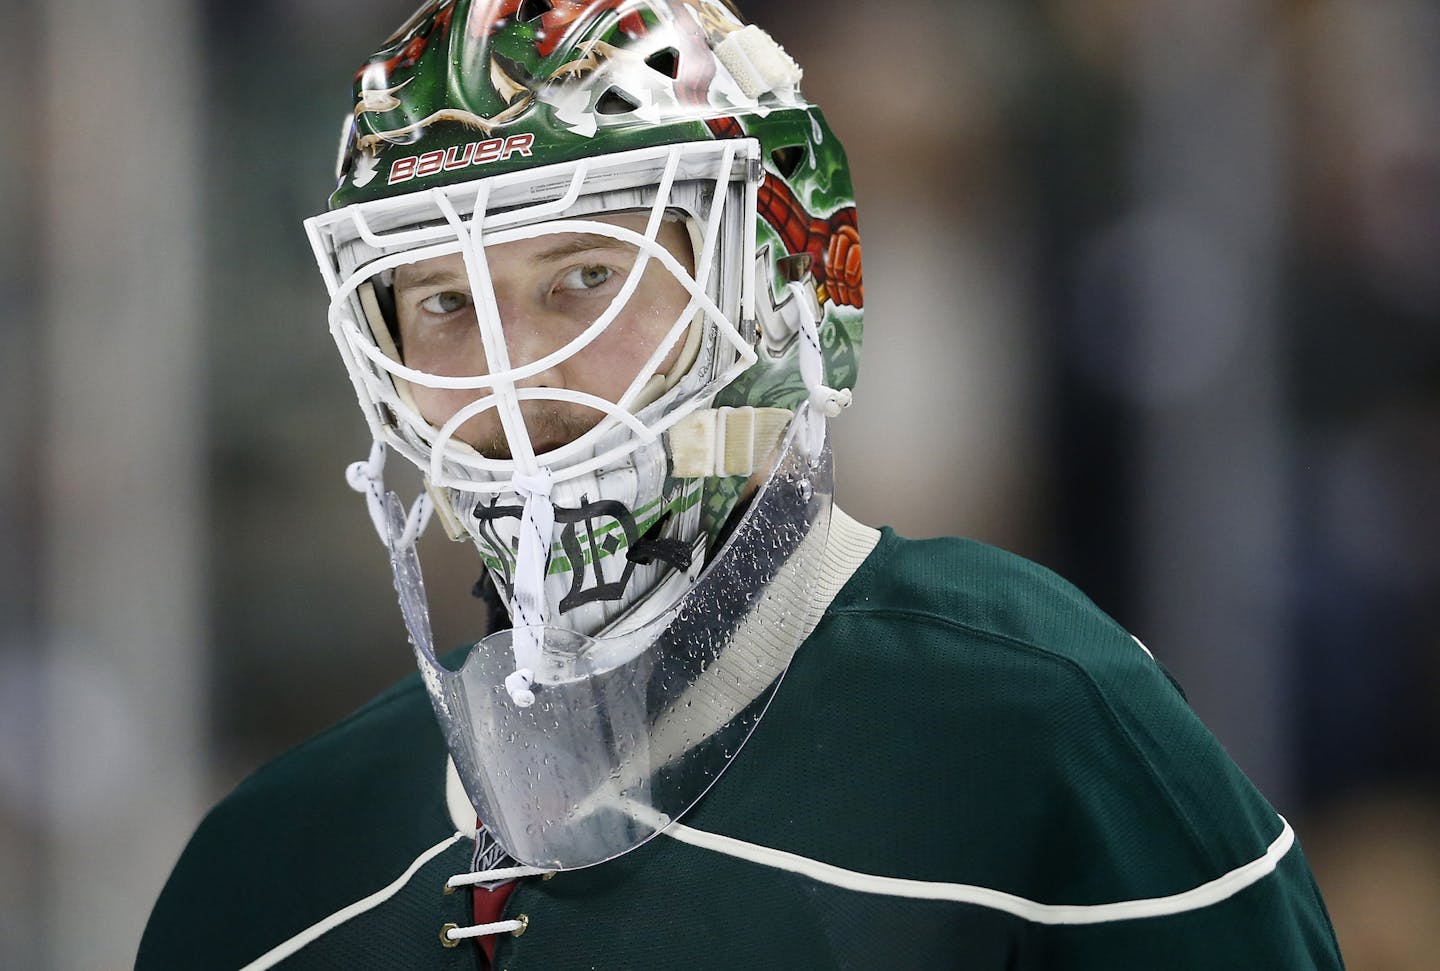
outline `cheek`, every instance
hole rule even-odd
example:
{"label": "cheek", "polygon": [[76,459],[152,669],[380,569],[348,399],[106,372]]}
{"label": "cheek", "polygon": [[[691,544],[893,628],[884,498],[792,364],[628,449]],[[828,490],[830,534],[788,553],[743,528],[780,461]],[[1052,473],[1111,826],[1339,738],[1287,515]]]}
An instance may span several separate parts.
{"label": "cheek", "polygon": [[572,386],[617,402],[643,367],[658,344],[663,331],[657,332],[639,322],[621,319],[617,321],[581,355],[573,361],[569,371]]}
{"label": "cheek", "polygon": [[444,376],[460,376],[485,373],[486,363],[482,342],[473,322],[434,329],[423,336],[415,333],[405,334],[402,355],[407,366],[427,373]]}
{"label": "cheek", "polygon": [[[437,389],[411,384],[410,389],[414,401],[424,418],[438,429],[463,407],[490,394],[486,389],[474,390]],[[471,422],[484,421],[495,413],[488,409],[479,416],[472,417]]]}
{"label": "cheek", "polygon": [[[459,377],[482,374],[486,372],[486,362],[478,332],[459,337],[436,332],[422,338],[413,332],[405,334],[403,357],[406,366],[430,374],[447,377]],[[488,389],[452,389],[436,388],[410,381],[408,387],[415,404],[424,418],[438,428],[464,406],[490,393]]]}
{"label": "cheek", "polygon": [[[667,271],[659,270],[647,274],[626,308],[595,344],[597,354],[605,355],[607,367],[624,373],[622,387],[631,380],[673,329],[688,303],[689,293]],[[683,333],[676,340],[658,370],[665,374],[673,367],[683,350]]]}

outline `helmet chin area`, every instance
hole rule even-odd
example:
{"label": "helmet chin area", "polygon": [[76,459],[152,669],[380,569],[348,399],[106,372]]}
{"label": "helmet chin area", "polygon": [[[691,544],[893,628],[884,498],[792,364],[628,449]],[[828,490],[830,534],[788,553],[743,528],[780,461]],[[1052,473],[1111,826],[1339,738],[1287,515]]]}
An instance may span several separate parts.
{"label": "helmet chin area", "polygon": [[503,631],[481,638],[458,671],[444,668],[435,652],[418,556],[413,548],[392,541],[405,529],[405,512],[392,493],[388,506],[395,580],[421,672],[469,797],[497,841],[521,863],[551,869],[577,868],[601,862],[639,846],[695,803],[729,763],[756,725],[796,649],[823,609],[813,598],[827,535],[832,494],[830,452],[809,453],[810,423],[825,420],[805,406],[777,452],[774,466],[718,552],[676,598],[644,624],[589,637],[569,627],[538,627],[531,705],[518,705],[509,688],[518,631]]}

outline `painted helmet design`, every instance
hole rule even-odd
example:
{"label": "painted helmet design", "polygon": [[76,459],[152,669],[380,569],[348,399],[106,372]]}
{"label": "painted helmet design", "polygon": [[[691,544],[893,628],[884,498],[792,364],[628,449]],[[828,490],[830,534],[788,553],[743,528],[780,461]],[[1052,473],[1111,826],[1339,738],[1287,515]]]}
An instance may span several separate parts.
{"label": "painted helmet design", "polygon": [[[515,622],[506,642],[514,657],[499,703],[537,709],[579,676],[546,669],[557,643],[625,665],[673,635],[687,595],[706,585],[705,569],[732,548],[744,505],[760,520],[789,501],[814,521],[814,485],[800,482],[821,464],[825,419],[849,401],[862,333],[863,286],[852,189],[843,149],[799,89],[801,70],[776,42],[720,0],[429,0],[358,71],[329,211],[306,223],[330,296],[329,323],[376,443],[370,462],[351,467],[351,484],[369,493],[372,518],[390,550],[413,640],[430,638],[413,545],[432,507],[451,538],[473,544]],[[466,787],[488,807],[502,843],[521,859],[579,866],[644,837],[587,835],[525,838],[505,830],[506,810],[475,767]],[[436,674],[427,681],[462,771],[480,723],[478,683],[447,693]],[[381,473],[386,448],[414,463],[429,493],[406,514],[385,496]],[[699,797],[691,785],[675,798],[638,798],[667,816]],[[754,494],[756,483],[793,467],[790,485]],[[807,526],[779,546],[782,561],[803,547]],[[719,721],[746,725],[741,704]]]}

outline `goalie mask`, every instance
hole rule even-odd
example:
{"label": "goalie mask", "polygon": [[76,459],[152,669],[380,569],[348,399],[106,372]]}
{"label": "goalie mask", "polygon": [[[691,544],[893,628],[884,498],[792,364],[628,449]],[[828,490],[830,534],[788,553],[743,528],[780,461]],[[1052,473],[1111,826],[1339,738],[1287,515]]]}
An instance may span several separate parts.
{"label": "goalie mask", "polygon": [[[330,295],[329,324],[376,442],[369,461],[349,470],[391,555],[397,590],[420,668],[461,778],[482,820],[510,855],[529,865],[561,869],[594,864],[637,846],[697,801],[744,742],[820,608],[808,595],[823,556],[831,490],[824,424],[849,400],[861,333],[859,244],[844,152],[798,89],[800,70],[774,41],[715,0],[450,0],[425,4],[359,73],[330,211],[306,223]],[[511,630],[489,632],[477,603],[466,661],[454,672],[437,661],[416,543],[433,512],[451,539],[472,545],[511,616]],[[387,449],[419,468],[427,491],[407,509],[382,483]]]}

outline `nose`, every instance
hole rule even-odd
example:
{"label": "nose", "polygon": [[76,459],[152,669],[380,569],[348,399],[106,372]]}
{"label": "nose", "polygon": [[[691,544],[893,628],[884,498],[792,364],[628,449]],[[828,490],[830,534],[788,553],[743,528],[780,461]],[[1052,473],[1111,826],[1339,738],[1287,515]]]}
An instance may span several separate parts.
{"label": "nose", "polygon": [[[555,354],[567,341],[565,327],[547,319],[544,313],[520,306],[497,295],[497,304],[510,367],[518,370]],[[548,397],[521,401],[520,408],[532,448],[537,455],[546,453],[573,440],[594,424],[595,419],[581,414],[589,410],[563,399]],[[567,357],[553,362],[541,370],[514,381],[516,389],[542,389],[560,391],[575,388],[571,366],[574,359]]]}
{"label": "nose", "polygon": [[[541,313],[523,305],[522,301],[497,293],[497,305],[510,368],[519,369],[551,355],[565,343],[553,327],[548,326]],[[569,387],[566,371],[568,359],[553,362],[544,369],[515,381],[516,387],[561,389]]]}

